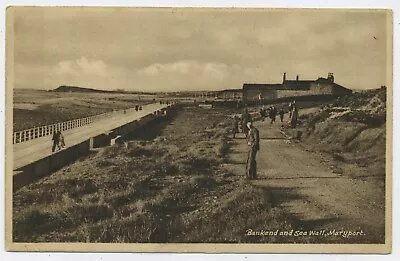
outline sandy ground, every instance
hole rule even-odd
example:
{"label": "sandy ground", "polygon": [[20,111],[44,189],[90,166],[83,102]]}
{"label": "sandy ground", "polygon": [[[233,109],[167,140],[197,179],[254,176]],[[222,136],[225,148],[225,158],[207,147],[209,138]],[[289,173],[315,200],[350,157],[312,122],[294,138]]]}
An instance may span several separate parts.
{"label": "sandy ground", "polygon": [[[276,206],[282,207],[296,222],[300,227],[311,230],[342,231],[362,231],[361,235],[357,235],[353,239],[360,242],[383,242],[384,238],[385,213],[384,188],[374,177],[372,172],[370,178],[356,179],[346,175],[334,173],[321,155],[307,151],[298,143],[286,139],[279,131],[280,124],[276,123],[271,125],[268,121],[255,123],[260,132],[260,150],[257,156],[258,180],[251,181],[252,185],[263,188],[269,191],[270,201]],[[230,157],[231,164],[225,166],[238,175],[244,175],[247,147],[243,135],[232,141],[233,145]],[[330,242],[329,235],[323,241]],[[331,237],[332,241],[337,241],[337,238]],[[317,236],[315,242],[320,242]],[[345,238],[344,242],[348,242]]]}

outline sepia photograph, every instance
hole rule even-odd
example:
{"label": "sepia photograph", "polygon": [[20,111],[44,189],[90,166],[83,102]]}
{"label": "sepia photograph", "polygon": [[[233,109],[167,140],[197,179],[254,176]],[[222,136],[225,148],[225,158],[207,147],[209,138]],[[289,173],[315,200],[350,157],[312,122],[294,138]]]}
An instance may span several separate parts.
{"label": "sepia photograph", "polygon": [[13,6],[6,9],[6,228],[6,248],[13,251],[231,252],[390,253],[392,239],[392,195],[393,15],[390,9],[157,8],[121,7],[42,7]]}

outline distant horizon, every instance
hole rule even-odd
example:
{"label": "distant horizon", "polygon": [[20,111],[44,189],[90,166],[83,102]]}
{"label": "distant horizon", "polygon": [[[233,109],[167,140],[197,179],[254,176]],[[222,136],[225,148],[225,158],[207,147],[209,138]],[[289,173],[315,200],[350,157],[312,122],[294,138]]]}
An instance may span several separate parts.
{"label": "distant horizon", "polygon": [[[52,91],[56,89],[61,86],[77,87],[82,88],[87,88],[102,91],[106,91],[119,92],[117,91],[124,92],[131,92],[146,93],[146,91],[125,90],[119,89],[112,89],[114,90],[106,89],[100,89],[92,87],[82,86],[61,85],[57,87],[52,89],[47,89],[31,88],[27,87],[19,88],[14,88],[14,90],[25,90],[46,91]],[[168,91],[147,91],[147,93],[160,93],[164,92],[165,93],[186,92],[217,92],[227,90],[242,90],[242,88],[231,88],[227,89],[209,90],[194,90]],[[380,87],[365,89],[349,89],[356,92],[374,90],[380,89],[383,86],[378,86]],[[248,83],[251,84],[253,83]]]}
{"label": "distant horizon", "polygon": [[[243,88],[243,84],[279,84],[283,82],[272,82],[274,83],[266,82],[246,82],[242,84],[240,88],[235,88],[217,89],[183,90],[176,91],[172,90],[168,91],[163,90],[145,91],[140,91],[133,89],[129,90],[121,88],[111,89],[105,89],[88,86],[78,86],[67,84],[63,84],[59,85],[56,87],[47,89],[27,87],[17,88],[13,88],[16,89],[39,90],[45,91],[49,91],[54,90],[62,86],[85,88],[86,88],[103,91],[114,91],[135,92],[147,92],[151,93],[168,92],[214,92],[226,90],[240,90]],[[344,87],[354,91],[371,90],[380,89],[383,85],[376,87],[360,89],[354,89],[341,85]],[[318,78],[312,79],[303,79],[299,78],[300,82],[302,80],[316,80],[319,78],[317,77]],[[288,78],[288,75],[286,74],[287,79],[285,80],[296,80],[296,78],[292,79],[293,78]],[[335,81],[336,84],[342,85],[340,84]],[[319,77],[323,77],[324,76],[319,76]]]}
{"label": "distant horizon", "polygon": [[133,8],[93,7],[12,7],[7,9],[8,14],[12,13],[14,28],[14,88],[51,90],[61,85],[81,86],[103,90],[125,89],[126,91],[151,92],[210,91],[242,88],[243,83],[282,83],[282,75],[285,71],[288,79],[295,79],[297,74],[302,79],[311,80],[327,76],[328,72],[333,72],[336,83],[353,90],[370,89],[393,85],[387,77],[392,71],[388,64],[390,41],[388,26],[391,13],[387,10],[346,9],[340,10],[321,9],[317,10],[281,9],[183,8]]}
{"label": "distant horizon", "polygon": [[[240,88],[236,88],[214,89],[192,90],[177,90],[179,91],[171,90],[167,91],[163,90],[156,90],[151,91],[130,89],[130,90],[125,89],[116,87],[115,89],[105,89],[96,87],[84,86],[77,86],[69,84],[63,84],[59,85],[56,87],[45,88],[25,87],[16,87],[13,89],[27,89],[34,90],[34,89],[47,91],[56,89],[62,86],[67,86],[85,88],[89,88],[98,90],[111,91],[123,90],[129,92],[185,92],[196,91],[200,92],[211,91],[219,91],[233,89],[241,89],[243,88],[243,84],[279,84],[283,81],[279,82],[243,82]],[[363,88],[351,88],[338,83],[335,78],[335,83],[341,85],[346,88],[353,90],[371,90],[378,89],[382,86],[387,85],[383,84],[377,87]],[[319,76],[314,79],[303,79],[299,78],[299,80],[316,80],[320,77],[327,78],[323,76]],[[294,80],[297,78],[290,78],[286,73],[287,79],[285,80]]]}

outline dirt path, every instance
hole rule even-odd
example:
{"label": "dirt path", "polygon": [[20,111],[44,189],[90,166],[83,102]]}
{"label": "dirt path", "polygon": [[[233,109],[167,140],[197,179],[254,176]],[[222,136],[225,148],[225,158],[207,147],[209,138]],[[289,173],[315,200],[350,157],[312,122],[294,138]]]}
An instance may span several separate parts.
{"label": "dirt path", "polygon": [[[299,144],[286,140],[283,135],[279,133],[279,124],[270,125],[267,121],[255,123],[260,132],[260,150],[257,156],[258,180],[250,181],[252,185],[268,190],[269,199],[273,205],[283,208],[288,214],[296,227],[305,231],[316,230],[326,230],[323,234],[332,231],[362,231],[361,235],[357,236],[344,237],[338,234],[324,237],[323,242],[339,242],[348,243],[355,242],[376,243],[384,241],[384,190],[374,178],[364,179],[355,179],[343,174],[334,173],[321,155],[308,152]],[[232,141],[232,152],[230,156],[231,164],[227,167],[238,175],[244,175],[247,148],[244,137],[240,137]],[[321,242],[320,238],[311,236],[310,241]]]}

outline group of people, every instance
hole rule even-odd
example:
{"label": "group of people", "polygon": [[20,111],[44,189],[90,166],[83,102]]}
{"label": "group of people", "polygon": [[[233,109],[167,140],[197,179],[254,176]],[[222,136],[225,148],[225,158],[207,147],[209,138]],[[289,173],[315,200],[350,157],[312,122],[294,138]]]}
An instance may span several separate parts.
{"label": "group of people", "polygon": [[[260,148],[259,143],[259,133],[258,128],[254,127],[252,117],[247,108],[245,108],[240,118],[237,116],[234,117],[232,129],[233,137],[234,139],[239,131],[239,122],[242,133],[244,133],[247,140],[247,144],[249,147],[247,158],[246,169],[246,179],[256,179],[257,177],[256,155]],[[276,121],[276,116],[279,114],[282,123],[284,119],[285,111],[283,107],[278,111],[275,106],[270,106],[267,110],[263,105],[259,112],[261,117],[261,121],[264,121],[266,117],[268,111],[268,115],[271,120],[271,124]],[[298,114],[298,108],[295,100],[289,103],[289,112],[290,124],[291,128],[296,128],[297,124]]]}
{"label": "group of people", "polygon": [[[270,122],[271,124],[275,122],[276,120],[277,115],[279,114],[281,123],[283,123],[284,119],[285,111],[283,107],[279,108],[279,112],[275,106],[271,106],[267,109],[266,110],[264,106],[262,107],[261,107],[259,112],[261,117],[261,120],[264,121],[268,112],[268,117],[269,117],[271,121]],[[290,102],[288,107],[290,123],[290,127],[294,129],[297,125],[298,117],[298,108],[295,100],[291,102]]]}
{"label": "group of people", "polygon": [[270,122],[271,124],[275,122],[276,120],[277,115],[279,114],[280,118],[280,121],[283,122],[285,112],[282,107],[279,112],[275,106],[270,106],[267,110],[264,106],[262,107],[261,107],[259,112],[261,117],[261,120],[264,121],[267,116],[267,112],[269,117],[271,121]]}
{"label": "group of people", "polygon": [[240,124],[240,128],[242,133],[247,137],[248,135],[249,130],[248,123],[253,121],[250,113],[249,113],[247,108],[245,108],[240,118],[237,116],[234,117],[233,122],[232,130],[233,138],[235,138],[237,133],[239,133],[239,122]]}

